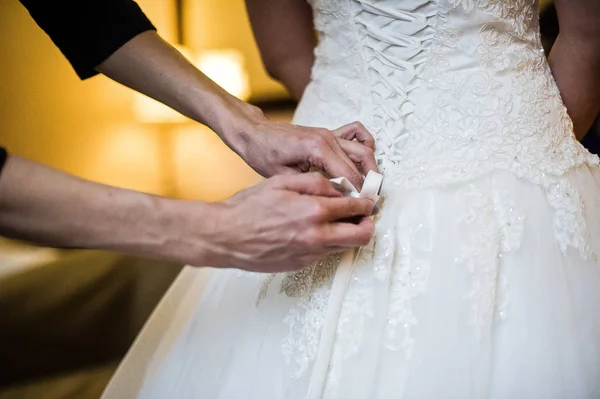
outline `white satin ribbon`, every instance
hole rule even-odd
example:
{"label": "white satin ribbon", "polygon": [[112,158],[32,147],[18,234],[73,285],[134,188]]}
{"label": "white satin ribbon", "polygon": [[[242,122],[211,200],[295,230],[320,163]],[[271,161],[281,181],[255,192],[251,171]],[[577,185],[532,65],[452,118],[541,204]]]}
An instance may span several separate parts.
{"label": "white satin ribbon", "polygon": [[[321,338],[310,381],[307,399],[318,399],[322,398],[336,335],[337,327],[339,322],[342,306],[354,268],[357,249],[352,249],[343,253],[333,281],[322,331]],[[344,195],[353,197],[371,199],[376,203],[379,199],[379,193],[384,177],[378,173],[370,171],[365,179],[361,193],[345,178],[339,178],[331,180]]]}

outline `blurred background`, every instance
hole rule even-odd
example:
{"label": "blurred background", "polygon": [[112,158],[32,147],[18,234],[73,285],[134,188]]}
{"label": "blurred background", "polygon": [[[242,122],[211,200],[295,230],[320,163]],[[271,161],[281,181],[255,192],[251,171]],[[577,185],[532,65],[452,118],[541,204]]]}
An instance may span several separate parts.
{"label": "blurred background", "polygon": [[[81,82],[64,58],[17,0],[1,0],[0,5],[0,143],[10,151],[84,178],[103,183],[176,198],[215,201],[223,199],[258,181],[260,177],[232,152],[207,128],[192,122],[155,102],[100,76]],[[182,266],[96,251],[65,251],[36,247],[0,238],[0,397],[10,399],[33,398],[55,399],[70,398],[97,398],[146,319],[180,270]],[[295,105],[282,87],[267,76],[263,69],[241,0],[137,0],[139,4],[153,22],[162,36],[177,47],[204,72],[233,94],[261,107],[270,118],[289,121]],[[544,44],[548,51],[559,31],[551,1],[541,1]],[[593,133],[584,141],[590,150],[597,151],[597,134]]]}
{"label": "blurred background", "polygon": [[[88,179],[117,186],[187,199],[220,200],[257,181],[258,176],[224,146],[211,131],[101,76],[81,83],[67,62],[16,0],[6,0],[0,4],[0,135],[3,144],[11,151]],[[215,80],[238,97],[268,106],[287,99],[285,90],[265,75],[251,32],[242,1],[231,0],[139,0],[139,4],[164,38],[181,49],[186,56]],[[212,173],[198,173],[209,169]]]}
{"label": "blurred background", "polygon": [[[222,143],[212,131],[179,115],[165,107],[101,76],[81,82],[66,60],[17,0],[1,0],[0,5],[0,144],[12,152],[84,178],[103,183],[176,198],[218,201],[256,182],[261,178]],[[96,251],[66,251],[36,247],[0,238],[0,398],[97,398],[150,313],[180,270],[182,266]],[[232,94],[258,105],[273,119],[290,120],[294,107],[285,90],[264,72],[246,15],[243,0],[138,0],[139,5],[158,29],[160,35],[183,52],[186,57]]]}

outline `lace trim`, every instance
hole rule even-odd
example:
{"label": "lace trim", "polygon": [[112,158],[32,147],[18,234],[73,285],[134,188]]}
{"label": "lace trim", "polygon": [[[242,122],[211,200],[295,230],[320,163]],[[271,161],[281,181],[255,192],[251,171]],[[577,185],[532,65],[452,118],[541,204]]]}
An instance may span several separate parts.
{"label": "lace trim", "polygon": [[[459,222],[466,232],[465,245],[455,263],[471,272],[471,287],[465,295],[471,306],[470,323],[478,336],[489,323],[506,317],[509,300],[504,294],[508,282],[502,275],[503,257],[520,248],[525,215],[508,193],[491,187],[487,195],[467,182],[495,170],[505,170],[543,188],[554,211],[555,238],[563,254],[572,246],[584,257],[596,257],[591,249],[580,196],[563,176],[579,165],[599,165],[598,158],[588,153],[573,137],[572,124],[541,48],[534,0],[454,0],[422,1],[410,10],[401,9],[406,3],[374,0],[311,0],[315,11],[315,24],[321,35],[312,84],[307,90],[307,100],[329,105],[313,115],[299,118],[331,127],[357,115],[377,137],[378,158],[385,168],[387,191],[403,188],[421,188],[465,181],[461,203],[466,204]],[[384,206],[381,214],[391,219],[378,221],[376,239],[362,251],[342,309],[327,389],[333,389],[345,358],[358,352],[367,320],[373,315],[374,283],[389,283],[389,314],[383,342],[387,349],[404,351],[409,358],[414,344],[413,331],[419,322],[412,313],[412,300],[426,290],[430,266],[428,262],[434,218],[396,227]],[[294,365],[294,376],[301,377],[316,356],[332,277],[339,259],[331,258],[319,262],[307,271],[285,276],[279,292],[300,300],[285,319],[290,331],[282,347],[287,363]],[[478,65],[465,72],[451,68],[450,56],[463,53]],[[474,17],[487,21],[477,33],[461,32],[461,21]],[[260,294],[266,296],[269,278]]]}
{"label": "lace trim", "polygon": [[330,284],[314,291],[312,296],[309,298],[304,297],[299,300],[295,308],[291,309],[287,316],[283,320],[289,329],[289,333],[282,343],[282,350],[286,363],[292,366],[291,376],[294,378],[300,378],[306,371],[309,367],[310,363],[314,361],[317,354],[328,301]]}
{"label": "lace trim", "polygon": [[546,190],[547,198],[551,206],[555,209],[554,216],[554,223],[555,236],[557,243],[563,254],[566,254],[569,246],[577,249],[583,259],[591,258],[596,260],[597,256],[593,251],[589,243],[589,233],[585,222],[584,211],[584,204],[579,194],[570,184],[565,178],[552,185]]}
{"label": "lace trim", "polygon": [[[341,254],[333,254],[316,262],[307,268],[293,273],[286,273],[280,285],[280,292],[289,297],[303,298],[304,297],[310,298],[315,292],[331,282],[341,258]],[[272,274],[267,277],[263,283],[256,302],[257,307],[266,296],[270,285],[278,274]]]}
{"label": "lace trim", "polygon": [[481,192],[473,185],[468,185],[459,192],[460,201],[464,206],[459,216],[459,220],[465,230],[470,233],[466,240],[467,244],[460,251],[461,255],[455,259],[455,263],[464,267],[470,272],[472,285],[465,298],[471,301],[471,316],[469,320],[475,329],[475,334],[479,338],[486,327],[490,325],[497,316],[501,319],[506,317],[507,298],[499,291],[507,285],[505,278],[501,275],[502,259],[505,253],[519,250],[521,242],[525,216],[523,212],[517,208],[509,192],[501,192],[492,186],[488,195]]}

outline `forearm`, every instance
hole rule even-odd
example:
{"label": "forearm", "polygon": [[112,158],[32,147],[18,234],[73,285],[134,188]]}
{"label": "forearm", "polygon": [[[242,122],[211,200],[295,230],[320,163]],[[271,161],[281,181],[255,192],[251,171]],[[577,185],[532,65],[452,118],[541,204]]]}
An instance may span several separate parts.
{"label": "forearm", "polygon": [[8,160],[0,177],[0,235],[55,247],[102,249],[184,262],[178,256],[178,238],[185,227],[186,216],[176,201],[90,182],[44,166],[17,156],[11,155]]}
{"label": "forearm", "polygon": [[585,136],[600,110],[600,40],[592,38],[579,38],[573,35],[559,35],[551,51],[549,60],[554,76],[558,84],[562,98],[573,121],[576,136],[580,139]]}
{"label": "forearm", "polygon": [[254,271],[288,271],[307,265],[330,252],[369,243],[374,226],[370,219],[364,218],[358,225],[340,222],[351,217],[371,215],[374,203],[366,199],[343,198],[331,183],[319,174],[307,174],[270,179],[239,193],[225,202],[212,204],[195,201],[178,201],[97,184],[77,178],[16,156],[10,156],[0,176],[0,235],[56,247],[102,249],[174,261],[197,266],[236,267]]}
{"label": "forearm", "polygon": [[96,68],[101,73],[133,89],[149,96],[163,103],[196,121],[208,125],[227,143],[231,144],[235,134],[244,129],[244,124],[253,119],[264,117],[258,109],[232,96],[197,69],[174,48],[164,41],[154,31],[148,31],[137,36],[128,42]]}
{"label": "forearm", "polygon": [[555,4],[559,23],[559,34],[550,54],[549,61],[554,76],[557,82],[564,102],[574,125],[575,134],[579,139],[583,138],[591,126],[600,109],[600,26],[598,22],[600,18],[600,2],[587,0],[555,0]]}

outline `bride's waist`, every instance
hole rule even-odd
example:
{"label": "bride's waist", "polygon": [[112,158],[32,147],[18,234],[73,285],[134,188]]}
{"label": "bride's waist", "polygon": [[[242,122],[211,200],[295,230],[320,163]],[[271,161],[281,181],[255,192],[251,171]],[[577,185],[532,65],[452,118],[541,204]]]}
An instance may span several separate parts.
{"label": "bride's waist", "polygon": [[339,102],[353,101],[360,102],[362,106],[385,104],[387,106],[400,105],[405,102],[409,102],[416,106],[423,106],[431,104],[432,99],[451,96],[454,103],[458,104],[471,101],[476,98],[483,102],[496,100],[501,97],[515,104],[521,101],[532,102],[549,101],[560,104],[560,96],[552,76],[543,74],[533,77],[510,70],[498,70],[474,67],[457,70],[448,69],[440,73],[425,69],[419,76],[405,77],[398,74],[375,79],[359,76],[332,65],[325,65],[314,69],[308,89],[321,97],[326,96],[328,101]]}
{"label": "bride's waist", "polygon": [[337,125],[357,120],[376,129],[385,128],[389,134],[396,134],[391,130],[424,127],[433,129],[438,128],[452,132],[465,132],[471,135],[487,135],[491,132],[506,136],[505,131],[527,135],[543,133],[553,129],[560,129],[567,138],[570,134],[569,119],[559,93],[551,84],[522,89],[518,87],[520,82],[509,79],[490,80],[485,76],[472,74],[464,80],[439,82],[441,77],[417,85],[413,83],[395,88],[384,82],[369,82],[353,79],[344,79],[337,76],[317,76],[311,81],[299,106],[296,123],[333,128]]}
{"label": "bride's waist", "polygon": [[499,143],[487,145],[479,142],[450,143],[444,140],[432,141],[427,145],[408,147],[399,150],[385,149],[379,157],[380,165],[388,185],[409,188],[432,186],[441,186],[469,181],[495,171],[505,171],[534,183],[544,185],[552,182],[574,168],[583,165],[598,165],[598,158],[590,153],[574,140],[568,140],[561,144],[540,143],[539,148],[525,143],[518,145],[514,143]]}

